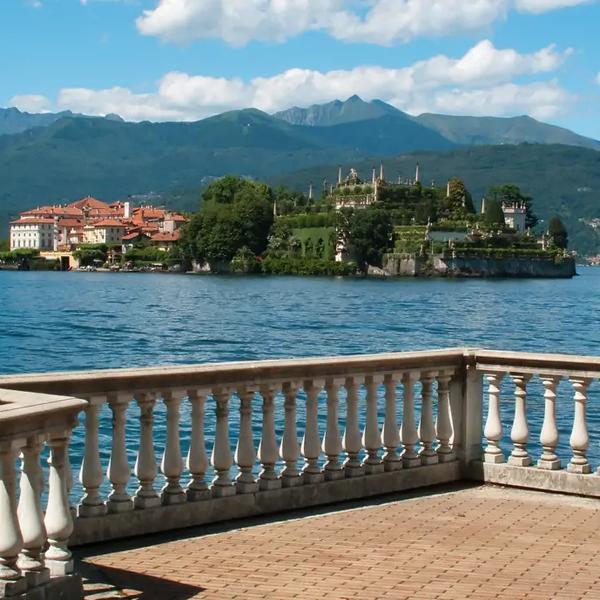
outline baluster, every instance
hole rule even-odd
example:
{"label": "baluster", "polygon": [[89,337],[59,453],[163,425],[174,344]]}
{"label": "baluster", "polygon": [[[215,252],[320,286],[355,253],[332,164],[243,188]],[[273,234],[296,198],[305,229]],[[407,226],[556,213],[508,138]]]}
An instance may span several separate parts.
{"label": "baluster", "polygon": [[298,387],[295,383],[289,382],[283,385],[283,390],[285,398],[284,406],[285,412],[285,424],[283,437],[281,442],[280,451],[281,456],[286,463],[281,475],[283,487],[292,487],[302,484],[302,480],[298,468],[297,463],[299,456],[299,446],[297,434],[296,411],[296,406]]}
{"label": "baluster", "polygon": [[346,425],[343,440],[343,448],[347,454],[347,458],[344,464],[345,474],[346,477],[354,477],[363,475],[364,471],[359,456],[362,447],[361,434],[359,424],[358,392],[359,390],[360,380],[355,377],[348,377],[345,381],[345,385],[347,393],[347,406]]}
{"label": "baluster", "polygon": [[263,386],[260,391],[263,401],[263,413],[262,434],[258,451],[258,457],[262,465],[262,469],[259,476],[259,489],[264,490],[269,490],[281,488],[281,482],[275,470],[275,465],[279,457],[278,447],[275,433],[274,410],[275,397],[277,393],[278,389],[272,386]]}
{"label": "baluster", "polygon": [[107,505],[109,513],[116,513],[125,512],[133,509],[133,504],[126,489],[130,476],[130,468],[127,457],[126,440],[126,413],[130,399],[128,395],[112,394],[107,397],[113,415],[112,424],[112,440],[111,455],[108,467],[107,475],[113,489],[109,496]]}
{"label": "baluster", "polygon": [[186,463],[187,468],[191,475],[191,480],[188,485],[186,490],[186,494],[188,501],[197,501],[210,497],[210,491],[205,480],[205,475],[209,464],[205,444],[204,430],[205,412],[206,392],[202,390],[192,389],[187,392],[189,400],[191,404],[191,440]]}
{"label": "baluster", "polygon": [[384,379],[379,376],[368,376],[365,381],[365,385],[367,393],[366,398],[366,419],[365,428],[363,434],[363,445],[367,452],[367,456],[363,462],[366,474],[372,474],[384,472],[384,465],[378,455],[379,450],[381,446],[381,436],[378,423],[377,396],[378,387]]}
{"label": "baluster", "polygon": [[303,385],[307,397],[306,404],[306,421],[305,432],[302,443],[301,450],[306,462],[303,471],[303,481],[308,484],[321,482],[325,478],[319,466],[319,461],[321,450],[321,446],[318,428],[318,398],[323,382],[318,380],[306,380]]}
{"label": "baluster", "polygon": [[219,497],[234,495],[236,490],[230,476],[230,470],[233,463],[230,445],[229,434],[229,424],[228,422],[230,391],[222,388],[217,388],[212,392],[216,402],[216,424],[215,439],[212,452],[211,459],[212,464],[217,474],[213,480],[212,492],[214,496]]}
{"label": "baluster", "polygon": [[73,563],[72,556],[67,544],[73,530],[73,520],[69,505],[67,493],[67,485],[66,456],[69,438],[66,432],[60,436],[50,437],[48,444],[50,451],[50,455],[48,459],[49,468],[48,491],[48,500],[44,522],[47,534],[49,546],[45,553],[46,565],[50,570],[51,576],[63,576],[73,572]]}
{"label": "baluster", "polygon": [[167,480],[167,482],[161,492],[162,504],[167,505],[178,504],[186,501],[186,496],[180,483],[180,479],[183,471],[183,462],[180,444],[179,431],[181,392],[164,391],[161,395],[166,406],[167,412],[167,435],[165,447],[161,463],[161,469]]}
{"label": "baluster", "polygon": [[385,448],[385,452],[383,458],[385,471],[392,471],[402,468],[402,461],[397,450],[400,443],[399,428],[398,428],[396,403],[397,395],[396,391],[397,385],[397,374],[390,374],[385,376],[384,382],[385,388],[385,418],[383,428],[383,443]]}
{"label": "baluster", "polygon": [[505,457],[500,447],[503,431],[500,409],[500,387],[504,374],[500,373],[491,373],[486,375],[488,383],[488,412],[486,422],[484,429],[484,435],[487,441],[487,445],[484,452],[484,462],[497,464],[505,462]]}
{"label": "baluster", "polygon": [[514,418],[511,433],[511,439],[513,443],[513,449],[508,461],[509,464],[519,466],[529,466],[533,463],[527,451],[527,444],[529,435],[526,411],[526,402],[527,394],[526,387],[531,375],[525,374],[510,374],[515,384],[515,407]]}
{"label": "baluster", "polygon": [[141,509],[155,507],[161,505],[161,500],[154,487],[154,482],[158,471],[155,454],[153,433],[154,411],[156,400],[155,394],[139,393],[135,395],[135,399],[140,409],[140,442],[134,472],[139,481],[139,485],[134,497],[134,507]]}
{"label": "baluster", "polygon": [[25,578],[21,577],[17,565],[18,555],[23,546],[23,539],[21,533],[17,514],[15,462],[20,446],[15,442],[5,442],[0,445],[0,597],[17,596],[25,591],[27,586]]}
{"label": "baluster", "polygon": [[422,374],[421,379],[422,391],[421,396],[422,400],[421,413],[421,417],[418,432],[422,447],[419,454],[423,465],[431,465],[439,462],[438,456],[433,446],[435,435],[435,428],[433,414],[432,387],[433,380],[436,375],[435,371]]}
{"label": "baluster", "polygon": [[258,491],[259,487],[253,475],[253,469],[256,462],[256,453],[252,429],[252,402],[256,393],[254,389],[245,387],[237,391],[240,399],[240,431],[236,448],[235,459],[240,471],[236,479],[236,487],[237,493],[253,493]]}
{"label": "baluster", "polygon": [[587,392],[589,386],[592,380],[587,378],[571,378],[571,382],[575,392],[574,397],[575,406],[572,432],[570,438],[570,444],[572,449],[573,455],[566,469],[572,473],[587,474],[591,473],[591,466],[588,461],[587,456],[587,449],[589,446],[589,438],[586,414]]}
{"label": "baluster", "polygon": [[28,588],[32,588],[46,583],[50,578],[50,571],[45,566],[43,553],[46,541],[46,530],[44,524],[44,517],[41,504],[41,497],[43,476],[40,461],[40,455],[43,443],[41,435],[28,439],[27,445],[23,448],[21,458],[20,496],[17,512],[23,543],[23,547],[17,563],[19,568],[27,581]]}
{"label": "baluster", "polygon": [[338,415],[338,408],[339,404],[338,395],[340,384],[337,380],[331,379],[326,381],[325,387],[327,396],[327,418],[326,431],[323,439],[322,450],[327,456],[327,460],[324,466],[324,474],[326,480],[335,480],[344,478],[345,474],[339,458],[342,448],[339,430]]}
{"label": "baluster", "polygon": [[407,372],[402,376],[403,392],[403,419],[400,431],[401,440],[404,450],[401,456],[404,468],[413,468],[421,465],[421,459],[416,451],[416,446],[418,442],[418,433],[415,418],[414,395],[414,385],[418,377],[417,373],[411,372]]}
{"label": "baluster", "polygon": [[104,479],[104,475],[100,459],[99,440],[99,413],[105,401],[105,396],[91,396],[88,401],[88,405],[85,411],[85,445],[83,461],[80,470],[79,479],[84,489],[84,495],[81,503],[78,508],[78,514],[81,518],[104,515],[107,511],[107,507],[99,492]]}
{"label": "baluster", "polygon": [[450,462],[456,459],[453,449],[450,445],[450,441],[453,435],[450,401],[449,385],[454,371],[444,371],[437,376],[438,388],[438,412],[435,430],[439,444],[436,450],[438,456],[439,462]]}
{"label": "baluster", "polygon": [[561,378],[557,376],[549,375],[543,375],[541,376],[544,387],[544,396],[545,404],[544,419],[540,437],[540,442],[543,448],[543,452],[537,464],[540,469],[557,470],[561,468],[561,462],[556,453],[556,449],[559,439],[559,434],[556,422],[556,390]]}

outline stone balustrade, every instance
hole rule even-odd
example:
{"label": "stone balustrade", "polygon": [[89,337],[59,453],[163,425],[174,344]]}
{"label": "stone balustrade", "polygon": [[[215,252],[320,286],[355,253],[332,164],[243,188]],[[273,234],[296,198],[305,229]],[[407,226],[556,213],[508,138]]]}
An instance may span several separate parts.
{"label": "stone balustrade", "polygon": [[[68,499],[69,479],[68,454],[69,438],[78,414],[86,405],[85,401],[67,397],[0,389],[0,598],[35,598],[41,600],[57,597],[82,597],[81,579],[73,573],[73,562],[67,544],[73,531],[73,520]],[[45,481],[42,469],[42,454],[45,449],[48,453],[48,479],[46,508],[42,509],[42,498]]]}
{"label": "stone balustrade", "polygon": [[[600,376],[600,359],[458,349],[447,350],[351,357],[308,359],[0,377],[0,484],[0,523],[10,525],[0,530],[0,590],[8,597],[47,580],[46,567],[57,577],[69,572],[70,558],[67,542],[74,545],[343,501],[466,479],[600,496],[600,480],[586,456],[590,438],[586,409],[590,383]],[[564,379],[572,385],[569,409],[574,420],[569,439],[570,454],[564,470],[556,415],[559,382]],[[44,443],[50,448],[47,505],[43,511],[40,454]],[[532,449],[529,423],[533,411],[542,412],[538,457]],[[83,418],[74,435],[81,449],[67,453],[69,434],[79,410]],[[3,411],[6,406],[18,406],[16,399],[34,398],[31,411]],[[20,479],[13,468],[17,453],[22,453]],[[540,391],[538,402],[528,402],[530,391]],[[75,483],[70,464],[79,476]]]}

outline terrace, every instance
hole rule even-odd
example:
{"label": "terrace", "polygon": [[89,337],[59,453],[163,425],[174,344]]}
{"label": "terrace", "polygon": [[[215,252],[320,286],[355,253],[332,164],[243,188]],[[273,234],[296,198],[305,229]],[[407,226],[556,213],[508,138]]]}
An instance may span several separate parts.
{"label": "terrace", "polygon": [[[452,349],[429,352],[1,377],[0,386],[0,598],[77,598],[83,595],[80,572],[88,579],[87,592],[98,597],[199,598],[265,597],[392,598],[597,597],[597,576],[600,478],[594,470],[599,434],[597,411],[588,417],[586,405],[596,401],[595,381],[600,377],[600,358]],[[43,471],[48,464],[47,491]]]}

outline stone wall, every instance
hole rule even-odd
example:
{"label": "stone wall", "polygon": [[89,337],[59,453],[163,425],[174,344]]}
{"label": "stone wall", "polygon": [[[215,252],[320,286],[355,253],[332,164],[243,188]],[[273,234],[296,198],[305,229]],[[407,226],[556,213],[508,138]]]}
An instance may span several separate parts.
{"label": "stone wall", "polygon": [[570,278],[576,275],[575,262],[571,257],[560,262],[555,262],[553,258],[531,258],[509,257],[505,258],[469,257],[446,257],[442,255],[436,255],[432,257],[420,257],[413,255],[388,254],[384,258],[383,269],[390,276],[431,276],[454,277],[502,277],[555,278]]}

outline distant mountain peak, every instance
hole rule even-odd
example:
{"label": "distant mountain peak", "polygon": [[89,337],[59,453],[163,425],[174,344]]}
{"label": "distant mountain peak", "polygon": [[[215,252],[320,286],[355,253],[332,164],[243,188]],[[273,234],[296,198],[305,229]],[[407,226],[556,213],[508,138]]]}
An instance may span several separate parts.
{"label": "distant mountain peak", "polygon": [[355,94],[343,101],[338,99],[322,104],[315,104],[307,108],[294,107],[274,114],[275,117],[294,125],[298,125],[322,127],[375,119],[391,114],[401,117],[406,117],[405,113],[380,100],[365,101],[359,96]]}

